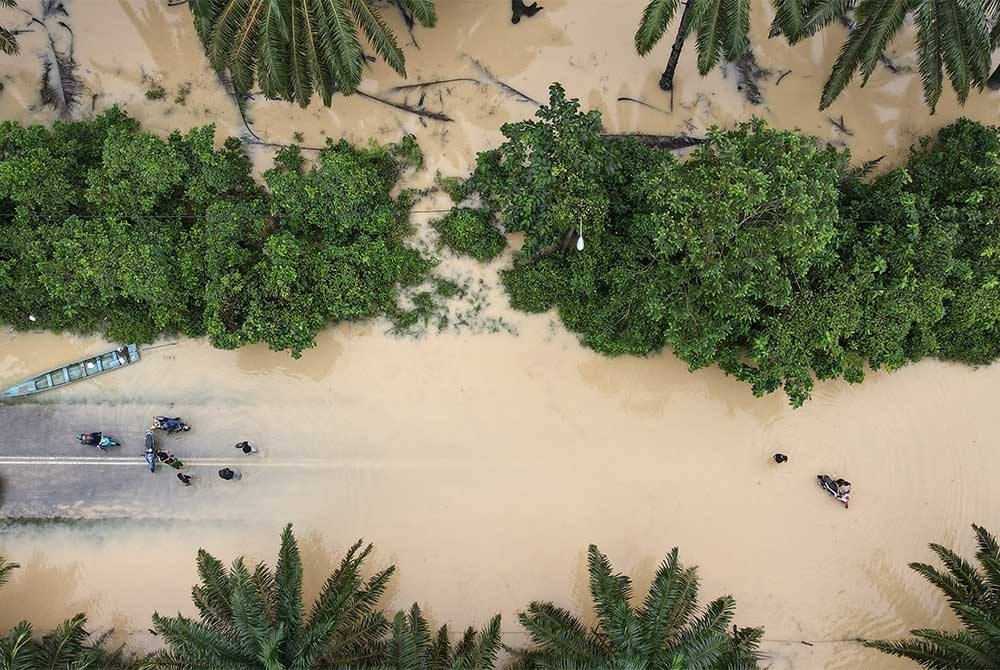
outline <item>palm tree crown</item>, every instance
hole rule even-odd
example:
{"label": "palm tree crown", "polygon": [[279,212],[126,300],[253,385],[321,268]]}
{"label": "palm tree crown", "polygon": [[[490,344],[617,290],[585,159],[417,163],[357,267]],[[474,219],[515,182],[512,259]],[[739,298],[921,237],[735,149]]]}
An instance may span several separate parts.
{"label": "palm tree crown", "polygon": [[1000,667],[1000,546],[994,536],[982,527],[972,525],[977,537],[978,549],[976,556],[979,566],[973,565],[952,551],[938,544],[930,544],[931,549],[945,566],[944,571],[924,563],[911,563],[910,567],[920,574],[943,593],[951,608],[964,627],[956,632],[926,629],[911,630],[913,638],[899,641],[874,641],[866,644],[888,654],[910,659],[931,670],[961,670],[994,669]]}
{"label": "palm tree crown", "polygon": [[597,616],[597,625],[589,632],[575,616],[549,602],[533,602],[519,618],[529,633],[534,647],[519,651],[516,666],[520,668],[573,668],[577,670],[603,670],[614,667],[684,670],[749,670],[757,668],[756,650],[763,634],[759,628],[729,629],[736,604],[731,596],[717,598],[700,611],[697,603],[699,580],[696,567],[685,568],[678,560],[678,551],[675,547],[659,567],[641,608],[633,608],[631,581],[626,575],[614,574],[607,558],[592,544],[588,551],[590,589]]}
{"label": "palm tree crown", "polygon": [[361,575],[361,569],[372,548],[358,542],[349,550],[336,571],[329,577],[307,617],[303,609],[302,586],[303,568],[296,541],[289,524],[283,531],[276,569],[272,572],[263,562],[249,569],[240,557],[228,571],[222,563],[203,550],[198,552],[197,563],[201,584],[192,589],[192,598],[200,613],[200,622],[181,616],[172,617],[152,616],[155,628],[168,647],[148,658],[141,667],[153,669],[171,668],[176,670],[214,668],[312,670],[317,668],[363,665],[380,658],[383,637],[390,627],[382,612],[374,609],[395,569],[390,566],[366,580]]}
{"label": "palm tree crown", "polygon": [[[237,93],[249,93],[256,79],[266,96],[296,101],[304,107],[308,104],[315,90],[329,107],[334,91],[350,94],[359,86],[365,57],[358,39],[358,26],[363,31],[373,49],[400,75],[405,76],[405,59],[393,33],[387,26],[374,5],[376,0],[189,0],[196,28],[214,67],[219,71],[228,70]],[[397,0],[424,27],[434,27],[436,19],[434,0]]]}
{"label": "palm tree crown", "polygon": [[[703,76],[713,69],[722,58],[733,62],[744,55],[749,46],[750,0],[687,0],[682,13],[680,24],[660,85],[665,90],[671,90],[673,77],[684,40],[693,31],[697,33],[698,70]],[[646,6],[634,39],[635,47],[640,56],[649,53],[664,34],[678,7],[678,0],[650,0]]]}
{"label": "palm tree crown", "polygon": [[942,92],[945,73],[962,104],[973,87],[981,89],[990,77],[990,52],[1000,45],[1000,3],[996,0],[862,0],[855,6],[853,0],[775,0],[776,13],[771,32],[784,34],[792,44],[814,34],[820,29],[854,11],[856,26],[843,45],[823,90],[820,107],[827,108],[860,70],[863,86],[877,66],[886,47],[902,27],[908,14],[912,14],[916,23],[916,46],[924,98],[932,113]]}

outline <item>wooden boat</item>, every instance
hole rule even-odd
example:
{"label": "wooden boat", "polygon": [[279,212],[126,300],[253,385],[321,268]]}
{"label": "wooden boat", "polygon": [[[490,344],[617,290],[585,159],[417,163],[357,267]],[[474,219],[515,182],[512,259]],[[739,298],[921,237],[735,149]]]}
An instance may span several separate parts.
{"label": "wooden boat", "polygon": [[34,394],[61,387],[82,379],[89,378],[129,365],[138,361],[140,357],[138,346],[134,344],[128,344],[111,351],[68,364],[54,369],[15,385],[4,391],[3,398],[15,398]]}

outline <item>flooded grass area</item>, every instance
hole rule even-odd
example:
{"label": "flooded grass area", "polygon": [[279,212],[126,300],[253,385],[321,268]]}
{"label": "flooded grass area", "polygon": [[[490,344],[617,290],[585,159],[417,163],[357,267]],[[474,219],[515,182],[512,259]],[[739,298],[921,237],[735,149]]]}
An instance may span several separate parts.
{"label": "flooded grass area", "polygon": [[[589,616],[585,550],[593,541],[644,590],[663,554],[679,545],[683,561],[701,567],[704,600],[727,592],[736,596],[739,625],[766,625],[764,668],[910,668],[861,646],[855,640],[898,636],[913,628],[953,624],[937,593],[905,566],[930,559],[928,541],[971,551],[970,522],[998,528],[1000,460],[995,452],[1000,364],[979,369],[928,360],[893,373],[870,373],[862,386],[821,382],[804,409],[792,410],[780,394],[755,399],[747,387],[712,368],[692,373],[668,352],[645,358],[606,358],[582,348],[554,317],[511,312],[496,278],[510,254],[484,266],[443,253],[439,276],[465,288],[429,312],[419,337],[393,335],[391,323],[380,321],[329,328],[299,360],[257,345],[230,352],[188,339],[145,353],[140,364],[38,397],[39,418],[0,444],[5,514],[0,553],[23,566],[1,595],[20,606],[0,613],[0,627],[28,617],[41,630],[80,610],[139,650],[157,644],[147,632],[151,613],[194,612],[189,598],[199,546],[227,562],[241,554],[273,562],[284,522],[295,523],[306,566],[307,597],[315,593],[346,547],[360,536],[376,543],[375,568],[395,563],[399,569],[384,603],[394,610],[418,601],[434,621],[461,628],[501,612],[508,645],[524,640],[515,614],[532,600],[551,600]],[[553,80],[603,114],[606,131],[700,136],[712,125],[730,126],[755,115],[850,149],[857,162],[884,156],[893,165],[916,139],[963,115],[995,124],[1000,93],[974,93],[963,110],[947,91],[933,117],[923,105],[908,34],[886,51],[898,71],[880,66],[864,89],[853,83],[828,111],[817,111],[821,88],[845,34],[836,27],[794,48],[766,36],[771,9],[755,1],[752,29],[762,102],[750,103],[731,66],[697,78],[693,44],[682,55],[673,97],[656,87],[669,44],[640,59],[631,44],[642,1],[549,0],[538,14],[511,25],[508,1],[438,0],[439,27],[409,35],[396,13],[385,13],[406,48],[408,80],[373,62],[360,89],[386,101],[445,114],[451,121],[433,120],[364,96],[336,97],[332,109],[253,99],[242,114],[205,59],[187,8],[151,0],[64,1],[65,15],[43,17],[42,2],[23,1],[44,29],[23,14],[0,9],[4,25],[22,28],[20,57],[3,59],[0,118],[26,122],[89,117],[116,104],[158,133],[214,122],[219,136],[243,136],[258,168],[269,166],[274,143],[320,146],[329,138],[365,143],[416,134],[427,163],[405,186],[428,188],[437,174],[465,176],[478,152],[499,142],[501,124],[531,116]],[[169,443],[202,479],[189,489],[131,466],[75,467],[51,472],[6,460],[59,452],[71,427],[86,418],[126,435],[128,457],[150,416],[168,411],[192,423],[192,433]],[[107,347],[100,339],[0,332],[0,387]],[[258,461],[243,461],[245,480],[227,488],[212,472],[240,438],[260,445]],[[412,245],[436,249],[430,223],[450,203],[439,195],[417,202]],[[43,104],[44,63],[71,60],[76,83],[54,100]],[[822,495],[814,480],[820,471],[846,476],[854,485],[849,511]],[[37,497],[12,513],[8,485],[30,488]],[[12,425],[19,407],[0,404],[0,425]],[[780,467],[769,459],[777,451],[791,458]],[[456,80],[423,88],[400,88],[444,79]],[[56,507],[64,519],[42,521]]]}

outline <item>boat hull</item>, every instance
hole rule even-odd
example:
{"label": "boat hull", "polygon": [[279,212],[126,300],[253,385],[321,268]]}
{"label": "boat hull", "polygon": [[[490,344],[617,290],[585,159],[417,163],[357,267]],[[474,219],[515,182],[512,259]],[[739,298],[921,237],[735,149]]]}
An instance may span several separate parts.
{"label": "boat hull", "polygon": [[14,399],[37,394],[46,391],[65,386],[80,380],[87,379],[133,364],[141,358],[137,344],[128,344],[113,350],[70,363],[50,370],[23,381],[5,390],[1,396],[5,399]]}

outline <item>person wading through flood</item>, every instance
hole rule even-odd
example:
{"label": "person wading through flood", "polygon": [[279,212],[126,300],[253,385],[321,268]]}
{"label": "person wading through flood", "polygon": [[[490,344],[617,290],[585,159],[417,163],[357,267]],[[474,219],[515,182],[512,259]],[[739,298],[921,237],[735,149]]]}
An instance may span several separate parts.
{"label": "person wading through flood", "polygon": [[257,449],[251,445],[248,441],[244,441],[234,445],[234,448],[239,449],[246,455],[249,455],[257,452]]}

